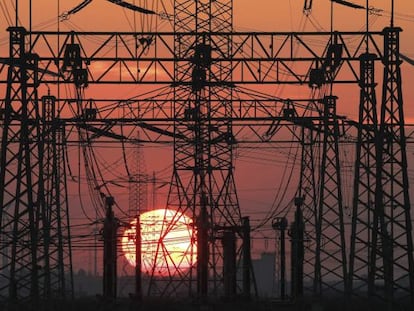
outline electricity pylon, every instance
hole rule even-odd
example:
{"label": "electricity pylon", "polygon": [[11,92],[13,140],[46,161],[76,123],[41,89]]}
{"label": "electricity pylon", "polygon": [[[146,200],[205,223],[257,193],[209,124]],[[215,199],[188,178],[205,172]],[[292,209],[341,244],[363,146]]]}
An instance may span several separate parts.
{"label": "electricity pylon", "polygon": [[[191,61],[177,61],[174,65],[175,84],[174,89],[174,166],[167,206],[191,216],[197,229],[194,238],[197,243],[197,262],[192,262],[190,270],[184,273],[179,268],[171,267],[171,275],[179,277],[179,281],[190,292],[196,292],[201,299],[209,294],[217,295],[222,291],[223,255],[220,241],[225,230],[235,231],[241,224],[241,217],[233,178],[233,149],[236,142],[232,133],[231,118],[232,111],[229,103],[234,95],[231,86],[231,61],[215,64],[213,60],[218,50],[225,58],[230,58],[231,48],[231,38],[214,38],[213,32],[230,32],[232,28],[232,1],[226,0],[217,1],[175,1],[174,48],[178,59],[191,59]],[[168,282],[165,286],[174,289],[177,285]],[[183,31],[187,33],[194,32],[192,36],[180,35]],[[167,225],[165,232],[171,229]],[[160,250],[163,251],[162,240]],[[196,249],[189,249],[190,253]],[[194,272],[196,277],[191,277]]]}
{"label": "electricity pylon", "polygon": [[[383,57],[384,71],[382,90],[381,112],[376,150],[376,177],[374,205],[372,224],[373,229],[371,246],[369,255],[371,260],[369,267],[368,284],[370,291],[370,295],[380,295],[384,297],[389,309],[393,309],[407,297],[414,303],[414,273],[412,227],[410,211],[409,184],[407,166],[406,142],[402,92],[401,63],[399,52],[400,45],[399,36],[401,29],[396,27],[388,27],[383,30],[384,40],[384,53]],[[384,291],[380,294],[375,284],[379,280],[383,281]]]}
{"label": "electricity pylon", "polygon": [[[293,132],[292,127],[303,126],[305,118],[285,116],[281,100],[252,91],[239,92],[241,85],[262,86],[324,84],[326,69],[336,67],[328,79],[331,85],[361,83],[357,68],[364,40],[375,41],[373,55],[383,55],[385,68],[383,105],[377,145],[374,200],[371,251],[369,284],[374,284],[377,277],[384,278],[389,301],[393,285],[408,294],[412,293],[412,279],[403,275],[412,276],[412,249],[406,161],[397,39],[396,31],[386,31],[386,45],[383,52],[378,41],[381,33],[245,33],[234,32],[232,25],[232,1],[182,1],[175,1],[174,32],[158,33],[32,32],[32,49],[43,53],[38,56],[24,52],[24,28],[11,28],[11,52],[5,66],[0,67],[0,74],[7,66],[9,77],[1,82],[7,84],[2,137],[0,190],[1,196],[1,254],[6,264],[1,267],[2,298],[20,299],[35,298],[43,289],[44,272],[40,272],[37,264],[45,258],[45,250],[37,247],[49,237],[47,231],[37,231],[46,219],[40,216],[46,210],[46,185],[51,175],[43,171],[43,156],[48,148],[43,141],[52,137],[41,134],[42,114],[37,105],[36,85],[87,84],[91,86],[148,84],[171,87],[170,92],[128,100],[117,94],[111,99],[98,97],[94,99],[98,111],[92,119],[80,113],[74,116],[70,109],[71,99],[61,98],[55,99],[69,117],[57,116],[64,127],[78,127],[94,132],[92,139],[130,139],[122,129],[127,126],[139,126],[149,142],[174,142],[174,164],[167,206],[192,217],[198,258],[190,263],[188,270],[173,265],[167,278],[151,276],[149,293],[159,295],[196,294],[202,298],[223,293],[224,263],[233,262],[234,234],[240,237],[241,217],[234,182],[233,147],[243,142],[266,142],[277,138],[275,132],[264,139],[263,128],[278,122],[280,128]],[[324,113],[314,118],[316,128],[324,132],[323,174],[319,180],[319,194],[309,193],[305,197],[303,214],[312,222],[306,224],[306,230],[315,233],[314,255],[304,254],[305,277],[316,284],[314,291],[322,293],[331,286],[342,292],[346,287],[347,268],[343,232],[343,216],[337,146],[340,142],[334,97],[324,97]],[[65,65],[73,67],[72,78],[67,80],[62,66],[70,55],[77,57]],[[39,74],[37,58],[50,74]],[[158,255],[167,255],[161,239]],[[103,103],[112,100],[112,104],[99,111]],[[347,42],[351,36],[357,44],[352,45]],[[52,42],[61,44],[55,52]],[[381,56],[374,56],[372,62],[376,64]],[[189,246],[188,253],[195,252],[195,247]],[[97,61],[101,70],[94,72]],[[315,37],[322,43],[315,47]],[[228,246],[224,255],[222,243]],[[79,112],[84,102],[79,100]],[[166,225],[163,235],[171,228]],[[230,295],[233,284],[227,287]],[[130,114],[122,114],[126,107]],[[88,40],[95,38],[93,46]],[[333,217],[339,222],[331,223]],[[305,140],[312,142],[311,136]]]}
{"label": "electricity pylon", "polygon": [[375,89],[376,85],[375,78],[375,55],[369,53],[365,53],[360,56],[360,101],[359,110],[358,133],[356,151],[356,160],[355,167],[351,238],[351,244],[349,258],[350,269],[349,270],[350,279],[349,280],[350,292],[367,297],[369,291],[368,286],[375,286],[368,283],[368,276],[371,270],[370,253],[372,246],[373,223],[375,200],[376,167],[377,163],[376,158],[376,150],[378,130],[377,103]]}
{"label": "electricity pylon", "polygon": [[[59,123],[55,99],[49,96],[39,100],[37,91],[40,81],[40,73],[38,67],[39,56],[25,50],[27,33],[23,27],[10,27],[10,49],[7,85],[5,103],[3,109],[2,133],[0,163],[0,219],[3,242],[0,246],[0,256],[7,258],[6,263],[0,267],[0,296],[11,304],[7,307],[13,308],[20,304],[31,306],[35,309],[40,307],[43,302],[70,297],[73,292],[71,269],[71,259],[64,159],[64,131]],[[6,221],[2,221],[3,216]]]}
{"label": "electricity pylon", "polygon": [[328,293],[344,293],[346,289],[347,274],[344,217],[339,152],[339,143],[340,131],[339,122],[336,111],[336,96],[329,95],[324,97],[323,102],[323,140],[320,178],[319,183],[319,201],[317,214],[316,231],[315,277],[316,295],[322,295]]}

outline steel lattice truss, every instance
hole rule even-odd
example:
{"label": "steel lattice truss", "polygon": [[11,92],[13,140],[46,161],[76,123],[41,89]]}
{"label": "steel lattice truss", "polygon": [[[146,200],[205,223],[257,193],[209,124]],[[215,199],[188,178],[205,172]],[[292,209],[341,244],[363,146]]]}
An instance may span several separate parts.
{"label": "steel lattice truss", "polygon": [[38,239],[44,243],[44,252],[42,261],[45,261],[44,267],[45,289],[44,297],[50,297],[54,295],[61,299],[70,298],[73,294],[72,269],[72,263],[70,243],[69,219],[66,177],[66,165],[65,134],[64,127],[55,122],[56,118],[56,98],[52,96],[44,96],[42,99],[42,135],[41,142],[43,142],[43,179],[45,203],[46,209],[40,217],[43,222],[42,236]]}
{"label": "steel lattice truss", "polygon": [[361,87],[359,117],[358,138],[354,185],[354,193],[352,231],[350,258],[350,286],[357,293],[368,295],[368,281],[367,276],[370,270],[369,256],[368,256],[371,245],[370,237],[372,234],[372,223],[375,197],[376,167],[376,140],[378,129],[377,104],[375,89],[375,68],[374,63],[375,55],[366,53],[361,55]]}
{"label": "steel lattice truss", "polygon": [[[413,294],[412,278],[413,272],[411,230],[398,46],[394,28],[384,32],[293,33],[235,32],[232,26],[232,0],[207,1],[177,0],[175,4],[174,31],[157,33],[61,32],[27,32],[20,28],[10,28],[10,55],[0,58],[0,84],[7,86],[3,108],[0,187],[1,209],[1,255],[11,259],[0,270],[0,299],[34,299],[42,295],[48,300],[52,287],[66,293],[62,273],[58,278],[59,286],[38,268],[39,264],[62,271],[70,267],[69,240],[66,230],[53,232],[39,228],[65,227],[67,203],[65,192],[63,144],[68,141],[78,141],[71,133],[76,130],[89,131],[91,141],[103,139],[136,142],[174,142],[174,166],[167,206],[192,216],[196,228],[194,238],[197,242],[198,259],[185,273],[177,267],[169,267],[170,277],[161,279],[152,276],[147,293],[153,295],[197,294],[201,298],[211,295],[233,295],[240,292],[240,284],[231,275],[228,263],[235,262],[235,239],[244,237],[233,174],[233,147],[244,142],[268,142],[285,140],[283,133],[294,134],[294,140],[303,143],[302,195],[305,199],[303,209],[308,242],[305,243],[304,278],[313,294],[322,294],[331,289],[352,294],[357,290],[368,292],[377,276],[385,280],[389,302],[394,300],[390,288]],[[277,86],[282,84],[323,89],[325,85],[359,84],[361,89],[361,110],[358,131],[357,178],[353,211],[350,267],[343,223],[343,210],[338,155],[339,127],[350,131],[355,124],[335,115],[336,99],[332,96],[309,99],[284,100],[247,87]],[[375,102],[373,96],[374,76],[370,68],[382,60],[385,69],[382,111],[377,134],[373,113]],[[57,110],[50,125],[50,100],[39,101],[38,94],[46,95],[46,84],[53,92],[63,85],[75,85],[77,96],[59,96],[54,104]],[[122,91],[137,85],[145,88],[145,94],[131,98],[121,95]],[[98,94],[101,87],[119,87],[119,93],[111,98]],[[57,254],[50,263],[45,262],[45,253]],[[364,59],[366,41],[373,55]],[[370,258],[364,259],[364,245],[370,248]],[[42,170],[46,158],[53,160],[47,170]],[[371,143],[376,134],[382,142],[374,147]],[[314,153],[322,154],[322,164],[313,157]],[[297,134],[296,128],[306,128],[307,134]],[[166,255],[161,238],[159,255]],[[363,277],[365,271],[372,271],[368,280]],[[83,93],[93,94],[87,101]],[[166,225],[160,238],[170,229]],[[43,243],[55,237],[53,244]],[[142,135],[137,138],[137,127]],[[381,48],[384,36],[386,44]]]}
{"label": "steel lattice truss", "polygon": [[1,159],[1,215],[0,213],[2,241],[0,252],[5,261],[1,269],[0,294],[2,298],[8,297],[12,303],[25,303],[28,296],[37,307],[41,300],[51,298],[68,298],[73,291],[71,277],[71,266],[67,211],[65,169],[63,151],[64,132],[62,127],[57,127],[56,119],[55,101],[53,97],[45,98],[43,105],[39,105],[37,88],[39,84],[37,55],[25,52],[25,33],[23,28],[10,28],[10,60],[16,65],[8,67],[8,83],[3,119]]}
{"label": "steel lattice truss", "polygon": [[[175,39],[183,43],[193,42],[195,34],[191,31],[186,32],[181,28],[176,32],[161,32],[157,33],[145,32],[136,33],[130,32],[31,32],[32,39],[31,50],[38,51],[42,66],[40,77],[41,82],[51,84],[62,83],[73,84],[73,79],[64,79],[62,64],[66,45],[74,43],[81,47],[82,60],[87,67],[89,84],[159,84],[171,85],[175,82],[174,63],[185,65],[192,62],[192,54],[184,51],[175,51]],[[288,32],[258,32],[252,33],[219,29],[208,33],[215,68],[228,67],[227,77],[215,77],[221,79],[231,79],[231,85],[268,84],[309,84],[309,70],[320,65],[330,56],[326,54],[332,34],[328,32]],[[359,78],[356,64],[360,55],[364,52],[366,33],[360,32],[337,32],[338,42],[344,46],[342,57],[343,62],[341,70],[335,78],[335,83],[356,83]],[[369,32],[368,41],[372,43],[372,53],[376,53],[378,61],[383,55],[379,44],[382,32]],[[223,49],[223,42],[231,42],[232,49],[226,53]],[[9,62],[8,58],[3,56],[0,60],[3,64]],[[55,49],[59,36],[60,50]],[[301,65],[292,67],[292,61]],[[191,87],[191,81],[186,81],[187,85]],[[2,83],[8,82],[3,78]]]}
{"label": "steel lattice truss", "polygon": [[[233,96],[233,90],[229,86],[231,82],[231,66],[230,61],[212,62],[212,49],[220,51],[225,59],[229,59],[231,44],[231,37],[223,37],[213,43],[211,32],[226,32],[232,30],[232,8],[231,1],[200,1],[196,2],[186,1],[175,6],[175,30],[195,30],[195,35],[190,37],[175,35],[175,52],[178,59],[191,59],[191,62],[175,61],[174,115],[175,119],[174,128],[174,167],[167,205],[172,208],[192,216],[198,228],[197,235],[193,237],[197,242],[198,263],[191,263],[191,267],[196,267],[196,271],[188,270],[190,276],[185,285],[190,293],[195,290],[199,296],[204,297],[211,291],[222,292],[221,282],[223,270],[223,253],[221,247],[220,231],[225,230],[237,231],[241,224],[241,217],[233,177],[232,150],[235,142],[231,124],[231,108],[228,104]],[[196,276],[197,283],[190,277],[193,272]],[[165,292],[169,287],[175,289],[174,285],[166,284]],[[181,270],[173,268],[173,276]],[[218,230],[216,226],[221,226],[225,229]],[[187,279],[179,276],[180,281]],[[189,252],[195,252],[192,248]]]}
{"label": "steel lattice truss", "polygon": [[330,288],[337,291],[344,292],[346,288],[347,266],[344,222],[343,211],[343,203],[340,168],[339,151],[339,143],[340,131],[336,111],[336,97],[327,95],[324,99],[324,125],[322,156],[321,173],[320,182],[318,186],[319,196],[319,201],[317,214],[318,220],[316,224],[316,245],[315,274],[316,294],[321,295]]}
{"label": "steel lattice truss", "polygon": [[302,209],[305,226],[304,243],[304,263],[303,272],[304,294],[307,295],[311,295],[317,292],[317,287],[315,275],[316,245],[316,224],[318,223],[317,216],[317,206],[318,198],[317,189],[318,181],[317,183],[316,165],[315,160],[320,149],[317,145],[317,137],[318,133],[317,129],[309,128],[303,128],[301,166],[301,176],[299,197],[303,197],[303,205]]}
{"label": "steel lattice truss", "polygon": [[408,296],[413,299],[412,295],[414,288],[414,276],[413,247],[410,211],[410,202],[408,190],[408,175],[407,168],[406,141],[404,129],[404,115],[403,111],[402,86],[399,51],[399,35],[401,28],[385,28],[384,33],[384,74],[381,109],[378,138],[375,204],[373,216],[373,231],[370,270],[369,281],[370,289],[375,290],[373,285],[376,279],[384,280],[384,296],[390,307],[395,306],[400,298]]}

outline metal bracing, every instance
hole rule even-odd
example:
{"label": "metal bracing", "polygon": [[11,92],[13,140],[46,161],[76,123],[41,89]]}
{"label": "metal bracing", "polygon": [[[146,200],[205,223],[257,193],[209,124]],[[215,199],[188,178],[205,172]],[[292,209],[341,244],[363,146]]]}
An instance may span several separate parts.
{"label": "metal bracing", "polygon": [[358,296],[367,297],[370,291],[367,277],[371,270],[370,267],[373,263],[370,256],[372,245],[374,208],[375,204],[376,162],[376,140],[378,136],[378,128],[377,103],[375,89],[376,85],[375,78],[375,55],[368,53],[363,53],[360,58],[360,100],[359,111],[358,134],[356,150],[356,158],[354,179],[352,221],[349,261],[349,292]]}
{"label": "metal bracing", "polygon": [[[180,42],[195,42],[195,34],[186,23],[178,33],[141,33],[75,32],[32,32],[32,48],[40,53],[39,60],[43,67],[39,72],[39,83],[54,89],[57,84],[74,83],[70,72],[62,70],[67,45],[79,44],[80,60],[88,75],[89,92],[93,92],[93,101],[98,111],[96,120],[85,119],[78,123],[78,117],[73,114],[74,99],[64,97],[57,99],[67,126],[80,126],[93,132],[92,140],[105,136],[111,139],[132,139],[136,130],[126,130],[133,124],[138,125],[146,141],[159,142],[172,142],[174,135],[173,124],[176,118],[171,100],[173,96],[173,88],[167,87],[160,92],[158,85],[153,92],[133,99],[118,95],[111,98],[100,95],[99,86],[104,84],[125,88],[136,84],[161,85],[175,85],[174,70],[174,63],[186,65],[193,63],[193,56],[189,51],[174,52],[175,37]],[[226,68],[234,89],[232,97],[226,100],[230,102],[233,133],[241,137],[253,137],[252,142],[270,141],[265,132],[253,130],[263,121],[271,123],[281,117],[287,131],[291,124],[283,115],[283,99],[268,98],[262,94],[246,91],[245,86],[263,87],[264,84],[283,84],[302,85],[310,83],[312,70],[321,64],[328,63],[332,55],[327,54],[333,34],[327,33],[241,33],[223,30],[219,33],[211,32],[208,37],[214,46],[212,57],[212,70],[222,72],[221,67]],[[333,84],[358,83],[359,56],[367,34],[356,32],[351,33],[341,32],[335,34],[336,41],[343,46],[340,66],[337,70]],[[382,53],[379,47],[380,33],[370,32],[367,37],[378,56]],[[6,83],[5,66],[0,66],[0,82]],[[210,82],[211,87],[225,77],[221,76]],[[191,79],[179,84],[191,88]],[[210,98],[216,107],[220,98]],[[221,46],[218,42],[232,42],[228,48],[225,44]],[[220,11],[229,10],[228,6],[222,4]],[[0,62],[7,65],[9,59],[1,58]],[[58,41],[61,45],[56,49],[52,48]],[[138,118],[143,121],[138,124],[133,118]],[[349,44],[350,39],[358,44]]]}
{"label": "metal bracing", "polygon": [[63,129],[58,125],[54,98],[49,97],[39,102],[37,91],[39,84],[38,55],[25,52],[26,31],[19,27],[10,27],[10,64],[8,72],[8,82],[5,103],[3,109],[2,138],[1,142],[0,199],[1,212],[0,218],[4,218],[0,232],[4,241],[0,246],[0,254],[8,262],[0,267],[0,295],[2,301],[7,301],[11,309],[17,304],[30,304],[34,309],[40,308],[41,304],[57,299],[70,298],[73,292],[71,269],[70,240],[67,205],[65,167],[63,147],[64,134]]}
{"label": "metal bracing", "polygon": [[[66,45],[79,44],[80,61],[87,70],[88,76],[89,91],[94,93],[93,101],[99,111],[97,120],[84,120],[80,126],[86,127],[93,132],[92,138],[98,138],[104,135],[116,139],[123,139],[125,134],[121,134],[119,128],[135,124],[134,117],[142,120],[139,125],[145,138],[155,142],[171,141],[174,135],[173,124],[175,119],[174,106],[170,104],[173,96],[172,88],[154,92],[132,99],[118,95],[111,99],[106,96],[100,96],[99,85],[105,84],[129,87],[138,83],[142,85],[175,85],[174,70],[174,61],[184,68],[193,62],[193,54],[182,48],[175,52],[175,38],[183,47],[185,42],[196,42],[196,35],[189,24],[182,21],[180,32],[150,33],[66,32],[32,32],[32,50],[41,51],[39,58],[43,68],[39,71],[39,82],[53,88],[56,84],[73,83],[72,75],[61,68],[65,61]],[[233,97],[227,99],[231,104],[231,116],[235,135],[255,138],[251,141],[264,141],[269,140],[264,134],[251,130],[261,121],[272,123],[272,118],[283,117],[283,100],[263,96],[263,94],[247,91],[242,87],[249,86],[259,87],[265,84],[279,85],[286,83],[294,85],[305,85],[310,83],[312,69],[329,62],[332,57],[327,51],[331,45],[332,33],[246,33],[224,30],[224,23],[214,22],[222,28],[221,33],[209,32],[208,38],[212,43],[212,70],[222,72],[225,67],[229,77],[212,77],[211,87],[225,79],[231,81],[230,85],[234,88]],[[341,32],[335,34],[336,42],[344,47],[340,64],[332,84],[358,83],[359,58],[367,37],[376,54],[381,56],[380,41],[381,37],[379,32]],[[79,125],[72,111],[73,99],[65,97],[58,99],[63,115],[68,116],[67,124]],[[0,66],[0,83],[7,83],[7,78],[4,73],[6,66]],[[230,7],[221,3],[217,12],[226,12]],[[179,84],[191,88],[191,80],[187,80]],[[8,64],[8,59],[1,58],[0,63]],[[56,50],[52,47],[59,41],[60,45]],[[122,133],[135,133],[125,129]],[[222,42],[231,42],[229,47]],[[191,75],[191,71],[186,71],[187,76]],[[211,102],[221,99],[211,98]],[[113,116],[126,116],[121,119]],[[246,135],[243,131],[251,131]],[[100,126],[94,127],[97,122]]]}
{"label": "metal bracing", "polygon": [[384,296],[389,309],[394,309],[396,304],[403,303],[405,298],[410,298],[412,304],[414,296],[414,276],[412,226],[410,212],[409,188],[407,166],[406,141],[404,123],[401,71],[400,66],[401,62],[399,54],[399,35],[401,28],[384,28],[384,55],[383,59],[384,69],[381,110],[378,136],[377,141],[376,166],[376,181],[373,222],[373,233],[370,252],[370,260],[368,280],[370,295]]}
{"label": "metal bracing", "polygon": [[[39,74],[42,83],[55,84],[73,84],[72,80],[65,76],[60,67],[65,58],[64,51],[67,44],[79,44],[84,62],[88,70],[88,81],[90,85],[99,84],[157,84],[170,85],[176,82],[174,68],[175,63],[184,65],[192,62],[192,55],[188,49],[197,40],[194,26],[194,22],[185,24],[189,17],[185,17],[182,21],[175,21],[182,27],[175,32],[149,32],[145,33],[123,32],[69,32],[33,31],[31,49],[38,51],[42,69]],[[279,84],[308,84],[310,80],[310,70],[325,62],[330,56],[326,53],[332,37],[331,32],[238,32],[228,29],[221,16],[225,16],[232,20],[228,13],[232,9],[226,4],[214,2],[211,8],[217,16],[213,25],[218,31],[208,32],[211,47],[214,52],[214,68],[224,67],[228,69],[227,76],[215,77],[218,79],[231,81],[230,85]],[[365,42],[368,41],[379,61],[382,57],[381,40],[381,32],[336,32],[337,43],[343,45],[341,71],[335,78],[335,84],[358,83],[359,57],[365,50]],[[191,6],[177,9],[182,16],[192,10]],[[2,57],[0,64],[7,64],[9,59]],[[53,48],[58,40],[60,44],[59,51]],[[7,82],[4,73],[0,78],[0,82]],[[0,73],[5,72],[7,66],[0,66]],[[175,46],[179,42],[182,48],[176,51]],[[190,87],[191,81],[184,82]],[[298,64],[292,67],[292,61]],[[225,42],[232,42],[228,47]]]}
{"label": "metal bracing", "polygon": [[[402,105],[398,29],[391,28],[378,32],[295,33],[234,32],[232,28],[232,0],[175,0],[174,32],[157,33],[63,32],[32,32],[29,49],[38,52],[39,56],[25,52],[24,28],[10,28],[11,56],[0,58],[0,84],[7,87],[3,110],[0,182],[1,236],[0,298],[25,301],[29,299],[46,298],[52,290],[65,287],[58,275],[62,275],[62,268],[70,266],[70,253],[59,248],[70,244],[69,232],[65,232],[67,209],[63,145],[67,141],[80,141],[69,134],[73,128],[90,132],[91,141],[174,143],[174,169],[168,199],[168,207],[187,214],[194,222],[193,238],[197,243],[197,260],[190,256],[190,269],[181,269],[175,265],[168,266],[169,276],[163,279],[152,275],[147,294],[151,295],[204,297],[227,292],[234,295],[233,278],[229,275],[224,276],[222,238],[229,237],[226,263],[234,262],[233,231],[239,234],[241,220],[233,174],[233,147],[243,142],[270,143],[290,137],[303,144],[301,192],[303,216],[305,220],[304,286],[308,293],[328,295],[332,291],[342,294],[348,287],[352,292],[368,290],[368,295],[385,296],[391,307],[396,297],[413,296],[413,252]],[[320,88],[327,80],[331,84],[360,84],[362,116],[358,123],[343,120],[346,132],[358,124],[358,160],[351,243],[350,273],[348,278],[344,227],[338,149],[339,141],[348,139],[340,135],[335,97],[328,96],[323,99],[324,111],[316,116],[305,116],[307,99],[290,100],[297,114],[287,114],[286,100],[263,95],[267,87],[287,84]],[[60,85],[74,83],[83,90],[87,83],[93,98],[94,117],[88,116],[84,99],[56,98],[60,113],[56,129],[45,118],[38,105],[37,90],[46,85],[54,92]],[[375,135],[373,103],[374,99],[373,66],[382,59],[385,68],[380,127]],[[126,89],[138,84],[144,88],[143,95],[130,99],[120,91],[111,99],[99,91],[101,85]],[[162,239],[174,222],[163,228],[157,256],[169,256]],[[66,52],[69,45],[76,58],[65,69]],[[362,57],[367,41],[373,53]],[[317,164],[315,153],[322,151],[322,162]],[[385,49],[380,48],[381,34],[385,34]],[[296,127],[303,127],[303,135],[297,135]],[[374,175],[376,187],[368,188]],[[187,253],[195,253],[195,247],[190,246]],[[377,285],[384,285],[386,291],[378,290]],[[138,127],[143,137],[135,136]],[[376,142],[375,156],[371,139]],[[250,274],[245,263],[244,275]],[[323,169],[317,177],[318,164]],[[368,247],[368,258],[362,258]],[[250,291],[247,281],[244,292]],[[376,160],[371,168],[371,158]]]}
{"label": "metal bracing", "polygon": [[[129,179],[128,189],[129,195],[129,208],[128,213],[130,217],[134,217],[148,211],[148,183],[150,182],[147,173],[143,147],[141,143],[136,143],[133,147],[130,162],[131,164],[128,169],[128,173],[130,174]],[[136,140],[140,142],[140,133],[136,131]]]}
{"label": "metal bracing", "polygon": [[301,208],[305,225],[304,244],[303,271],[303,283],[304,295],[312,295],[316,294],[315,274],[316,236],[317,210],[318,194],[317,177],[318,179],[317,169],[318,163],[316,163],[318,150],[319,150],[316,137],[317,133],[316,129],[310,128],[302,128],[302,135],[301,146],[302,150],[301,159],[301,172],[298,197],[303,199]]}
{"label": "metal bracing", "polygon": [[[168,207],[190,215],[197,225],[197,236],[193,236],[197,243],[197,263],[193,262],[183,279],[183,271],[172,268],[171,277],[160,293],[168,295],[171,289],[178,291],[178,285],[172,283],[178,275],[182,286],[199,297],[204,299],[208,295],[223,295],[223,255],[221,230],[237,228],[242,224],[234,182],[232,158],[233,147],[236,142],[232,133],[231,118],[232,110],[230,104],[234,92],[227,86],[231,80],[231,62],[212,62],[219,51],[228,58],[231,51],[231,43],[226,36],[222,41],[213,42],[210,33],[217,31],[231,31],[232,23],[232,1],[175,1],[175,27],[177,31],[181,29],[195,30],[195,36],[185,37],[175,34],[175,52],[179,59],[175,62],[174,109],[174,162],[173,175],[167,203]],[[164,231],[170,230],[168,225]],[[188,251],[194,252],[195,248]],[[191,61],[180,61],[186,59]]]}
{"label": "metal bracing", "polygon": [[[80,127],[93,133],[90,137],[91,141],[106,139],[111,140],[123,140],[127,142],[138,143],[152,142],[157,143],[171,143],[176,135],[184,136],[180,134],[174,134],[173,122],[185,122],[184,116],[169,116],[173,113],[171,105],[172,99],[150,100],[139,99],[127,101],[112,101],[108,104],[97,101],[97,119],[88,119],[81,116],[60,119],[69,130],[75,127]],[[241,137],[236,141],[244,143],[288,142],[293,139],[287,137],[293,136],[295,141],[300,141],[300,137],[292,124],[301,125],[304,121],[316,126],[321,122],[321,117],[317,116],[293,117],[285,115],[286,101],[284,100],[266,98],[260,99],[233,98],[229,103],[228,108],[232,115],[226,119],[231,122],[234,135]],[[291,102],[298,112],[302,113],[306,110],[306,106],[302,104],[303,100]],[[349,120],[344,120],[347,132],[352,131],[356,122]],[[223,117],[217,114],[211,118],[212,123],[223,122]],[[219,105],[220,101],[214,98],[210,100],[212,105]],[[136,135],[137,128],[143,133],[138,141]],[[67,137],[69,142],[77,142],[75,137]],[[288,135],[280,137],[281,132]],[[182,106],[186,102],[180,99]]]}
{"label": "metal bracing", "polygon": [[342,195],[339,152],[338,140],[341,135],[339,128],[338,118],[336,112],[336,96],[325,96],[322,103],[324,107],[323,141],[320,177],[319,184],[319,201],[317,214],[316,233],[315,275],[316,295],[328,295],[337,293],[341,294],[345,292],[347,277],[347,264],[345,241],[345,232],[343,214],[343,199]]}
{"label": "metal bracing", "polygon": [[44,299],[47,300],[51,298],[58,299],[69,299],[73,297],[72,263],[69,221],[69,214],[67,196],[66,174],[65,135],[65,130],[62,124],[58,122],[56,99],[54,96],[43,96],[41,101],[42,105],[42,136],[40,143],[44,146],[43,162],[45,210],[42,216],[43,226],[39,240],[43,243],[45,264],[43,269],[45,274],[45,288]]}
{"label": "metal bracing", "polygon": [[0,234],[7,237],[0,247],[0,254],[8,258],[7,266],[0,266],[0,291],[2,300],[7,298],[11,305],[29,301],[36,307],[44,289],[39,277],[44,276],[39,270],[39,265],[45,258],[44,250],[39,245],[39,231],[42,226],[43,222],[40,216],[45,207],[45,199],[41,191],[44,186],[41,173],[43,148],[37,143],[40,138],[40,115],[37,94],[38,74],[37,70],[38,60],[37,55],[25,52],[25,38],[26,32],[22,27],[9,28],[10,38],[10,65],[8,69],[8,82],[5,103],[3,110],[4,121],[2,131],[0,183],[0,217],[6,217],[10,223],[2,223]]}

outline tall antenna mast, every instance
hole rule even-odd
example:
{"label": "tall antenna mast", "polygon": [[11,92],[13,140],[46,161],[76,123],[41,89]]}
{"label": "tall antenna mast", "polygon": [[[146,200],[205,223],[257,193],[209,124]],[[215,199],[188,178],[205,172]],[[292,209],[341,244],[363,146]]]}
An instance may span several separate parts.
{"label": "tall antenna mast", "polygon": [[18,0],[15,0],[15,24],[17,28],[18,26]]}
{"label": "tall antenna mast", "polygon": [[32,39],[32,0],[30,0],[29,3],[29,31],[30,35],[29,36],[30,47],[31,49]]}
{"label": "tall antenna mast", "polygon": [[394,27],[394,0],[391,0],[391,27]]}
{"label": "tall antenna mast", "polygon": [[369,0],[366,0],[366,51],[368,54],[369,50]]}

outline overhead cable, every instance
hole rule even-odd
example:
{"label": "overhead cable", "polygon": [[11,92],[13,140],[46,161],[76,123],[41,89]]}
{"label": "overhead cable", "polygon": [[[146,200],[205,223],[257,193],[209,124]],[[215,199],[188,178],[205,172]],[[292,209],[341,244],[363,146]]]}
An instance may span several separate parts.
{"label": "overhead cable", "polygon": [[399,54],[401,58],[409,64],[413,66],[414,66],[414,60],[401,53]]}
{"label": "overhead cable", "polygon": [[74,8],[72,10],[68,11],[68,13],[69,15],[74,14],[78,12],[84,8],[92,2],[92,0],[84,0],[84,1]]}
{"label": "overhead cable", "polygon": [[121,0],[106,0],[112,3],[126,8],[131,10],[145,14],[156,14],[154,11],[150,10],[140,7],[137,6]]}
{"label": "overhead cable", "polygon": [[333,2],[346,6],[357,9],[365,9],[365,7],[348,1],[340,0],[330,0]]}
{"label": "overhead cable", "polygon": [[69,16],[75,14],[83,9],[87,6],[93,1],[91,0],[84,0],[84,1],[72,9],[66,12],[65,12],[59,16],[62,20],[65,20],[69,18]]}

